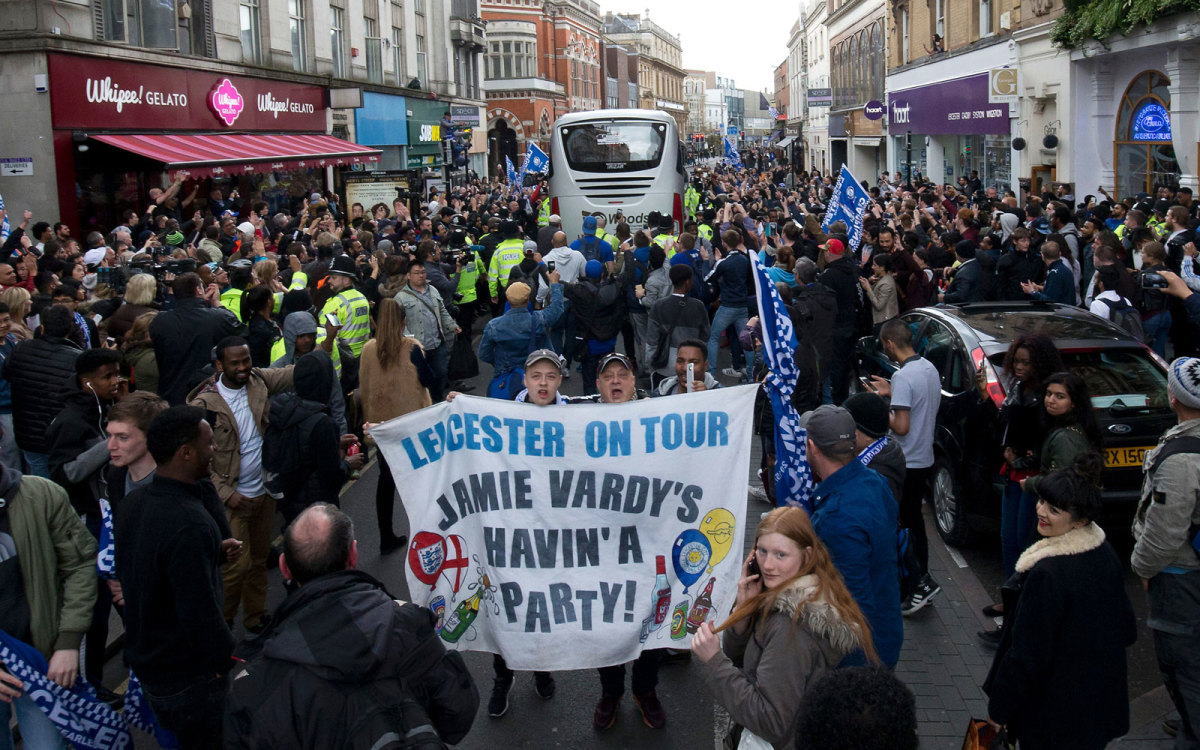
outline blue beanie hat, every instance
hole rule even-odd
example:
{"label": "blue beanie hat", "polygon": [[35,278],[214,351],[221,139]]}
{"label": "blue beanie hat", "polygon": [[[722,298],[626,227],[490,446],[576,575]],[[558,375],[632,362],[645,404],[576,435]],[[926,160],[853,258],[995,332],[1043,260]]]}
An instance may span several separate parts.
{"label": "blue beanie hat", "polygon": [[602,262],[593,259],[587,261],[585,268],[585,273],[588,278],[597,279],[602,278],[603,268]]}

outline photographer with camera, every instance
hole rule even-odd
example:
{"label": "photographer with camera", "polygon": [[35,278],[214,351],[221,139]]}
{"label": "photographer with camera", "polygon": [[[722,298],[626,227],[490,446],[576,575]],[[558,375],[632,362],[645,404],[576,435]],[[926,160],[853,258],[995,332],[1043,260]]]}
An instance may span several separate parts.
{"label": "photographer with camera", "polygon": [[1167,304],[1167,281],[1161,272],[1168,270],[1166,264],[1167,257],[1164,245],[1156,241],[1149,241],[1142,245],[1141,251],[1143,262],[1140,274],[1140,297],[1138,307],[1142,314],[1147,344],[1161,357],[1165,357],[1165,349],[1172,322],[1172,316]]}

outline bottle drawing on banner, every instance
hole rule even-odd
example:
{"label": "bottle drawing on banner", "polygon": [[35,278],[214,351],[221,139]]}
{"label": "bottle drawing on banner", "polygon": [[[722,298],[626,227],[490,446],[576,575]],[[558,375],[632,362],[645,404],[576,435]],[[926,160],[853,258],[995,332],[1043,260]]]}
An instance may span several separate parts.
{"label": "bottle drawing on banner", "polygon": [[716,579],[712,576],[701,594],[696,600],[687,619],[686,629],[689,634],[696,633],[701,624],[707,619],[712,608],[712,592]]}
{"label": "bottle drawing on banner", "polygon": [[654,618],[649,628],[651,632],[656,631],[666,623],[670,611],[671,587],[666,574],[665,562],[666,558],[660,555],[656,557],[656,577],[653,596],[654,608]]}
{"label": "bottle drawing on banner", "polygon": [[676,605],[672,614],[670,630],[670,638],[673,640],[682,640],[686,635],[686,627],[688,611],[688,602],[685,598],[685,600]]}
{"label": "bottle drawing on banner", "polygon": [[470,627],[479,613],[481,602],[490,585],[490,578],[484,573],[482,584],[473,595],[459,603],[453,612],[446,618],[440,634],[443,639],[451,643],[457,643]]}

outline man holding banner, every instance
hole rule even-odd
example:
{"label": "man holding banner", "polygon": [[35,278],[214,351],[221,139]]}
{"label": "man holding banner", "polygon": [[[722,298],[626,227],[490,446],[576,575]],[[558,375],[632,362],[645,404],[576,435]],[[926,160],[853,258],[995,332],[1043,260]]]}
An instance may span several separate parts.
{"label": "man holding banner", "polygon": [[[35,750],[66,750],[68,745],[49,715],[56,712],[56,701],[37,685],[13,675],[28,668],[28,662],[20,657],[18,645],[30,644],[50,662],[42,675],[61,688],[74,688],[79,675],[80,644],[89,626],[97,590],[95,574],[96,542],[72,507],[64,490],[48,480],[24,475],[0,465],[0,529],[0,629],[3,640],[0,663],[0,747],[13,747],[9,727],[14,711],[23,737],[23,746]],[[10,637],[24,644],[8,644]]]}

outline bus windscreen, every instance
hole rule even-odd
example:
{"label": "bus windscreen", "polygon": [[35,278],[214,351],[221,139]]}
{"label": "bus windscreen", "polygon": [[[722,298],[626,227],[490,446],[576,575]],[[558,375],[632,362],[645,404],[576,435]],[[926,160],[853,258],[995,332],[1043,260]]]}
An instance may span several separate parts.
{"label": "bus windscreen", "polygon": [[665,124],[652,122],[621,121],[617,122],[586,123],[562,128],[563,150],[571,170],[585,172],[615,172],[640,171],[656,168],[661,161],[665,147],[667,130]]}

